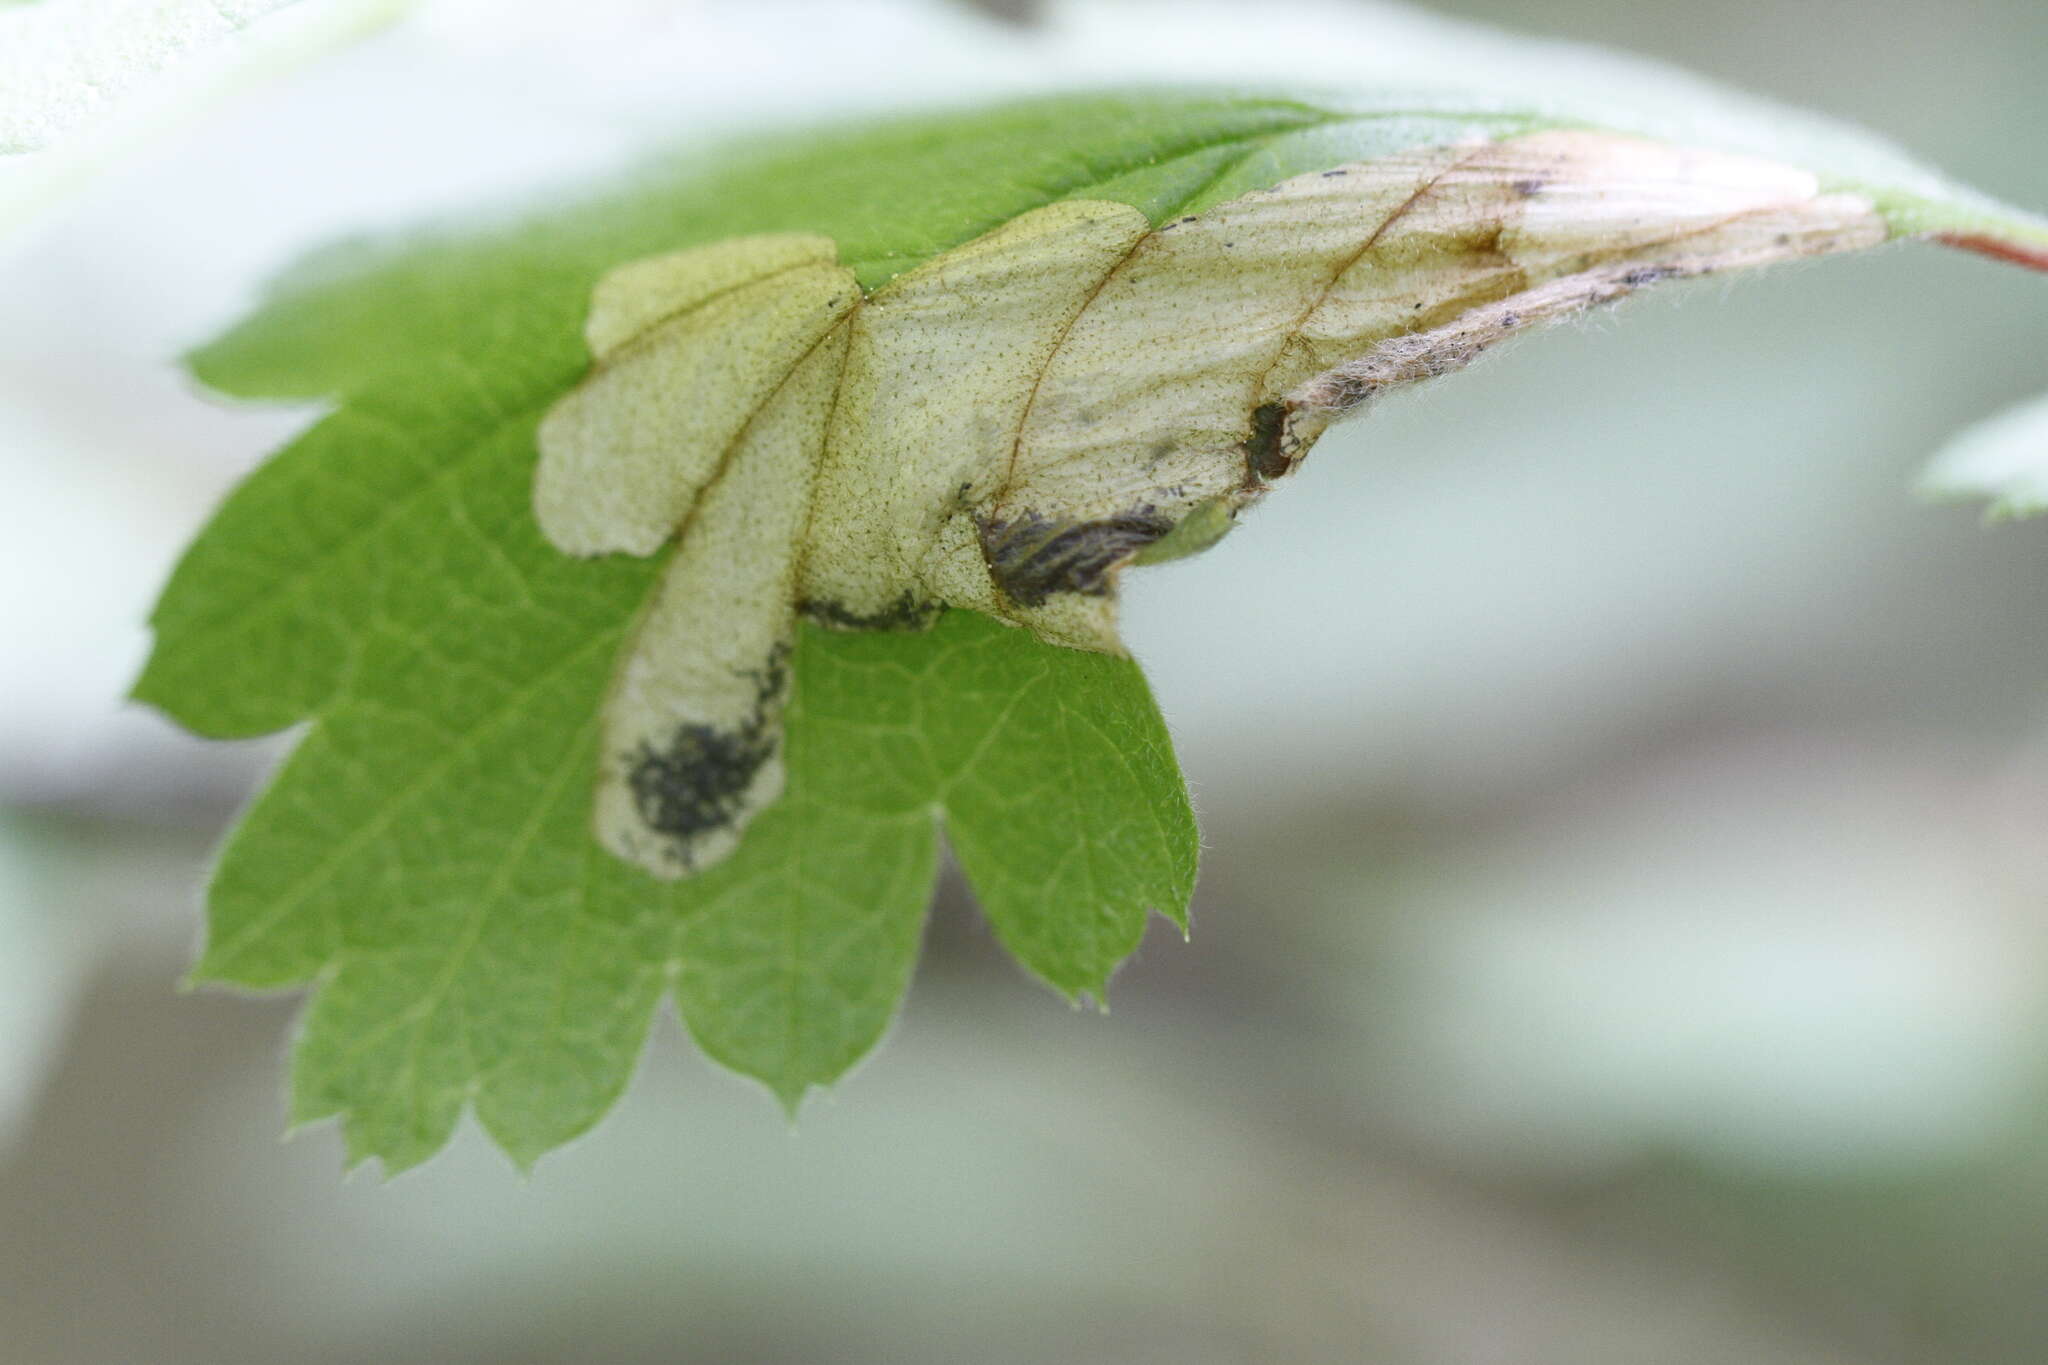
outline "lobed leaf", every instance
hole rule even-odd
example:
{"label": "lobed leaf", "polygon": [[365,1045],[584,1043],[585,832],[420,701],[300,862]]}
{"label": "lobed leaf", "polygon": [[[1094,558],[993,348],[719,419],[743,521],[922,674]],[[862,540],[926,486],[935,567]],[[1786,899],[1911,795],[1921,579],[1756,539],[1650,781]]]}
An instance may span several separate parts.
{"label": "lobed leaf", "polygon": [[[664,991],[706,1053],[795,1102],[857,1061],[884,1031],[908,980],[943,829],[1000,939],[1028,969],[1068,996],[1098,995],[1155,908],[1184,925],[1196,835],[1162,722],[1128,659],[1053,646],[973,612],[948,611],[924,634],[798,629],[781,692],[783,782],[724,860],[665,882],[608,853],[590,836],[602,699],[674,556],[570,558],[545,538],[531,502],[537,426],[590,368],[582,330],[599,282],[628,263],[734,239],[792,233],[825,240],[867,293],[1025,215],[1068,200],[1129,206],[1147,231],[1307,173],[1588,123],[1585,117],[1470,95],[1316,100],[1196,92],[1063,98],[744,147],[711,161],[671,159],[559,209],[327,252],[291,276],[256,315],[192,360],[205,383],[240,397],[327,399],[334,409],[234,493],[177,568],[154,618],[158,643],[135,693],[203,734],[252,735],[311,720],[295,752],[231,837],[209,891],[209,931],[198,979],[269,988],[316,984],[294,1059],[294,1116],[342,1119],[351,1154],[400,1170],[437,1150],[466,1108],[523,1164],[596,1122],[624,1085]],[[1851,170],[1808,163],[1815,194],[1863,195],[1889,235],[1949,233],[2022,257],[2048,247],[2048,226],[1944,188],[1886,153],[1852,140]],[[617,296],[624,320],[592,337],[603,355],[660,313],[658,279]],[[1199,548],[1223,529],[1205,512],[1156,542],[1161,555]],[[672,604],[693,640],[709,629],[688,598]]]}

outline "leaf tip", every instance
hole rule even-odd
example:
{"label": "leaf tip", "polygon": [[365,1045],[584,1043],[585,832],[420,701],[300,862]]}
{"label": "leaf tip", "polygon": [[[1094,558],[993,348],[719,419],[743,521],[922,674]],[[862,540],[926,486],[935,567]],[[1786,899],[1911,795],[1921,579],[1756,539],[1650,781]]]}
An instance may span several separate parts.
{"label": "leaf tip", "polygon": [[782,1113],[786,1124],[792,1133],[796,1130],[800,1116],[800,1111],[807,1096],[814,1087],[810,1081],[784,1081],[766,1084]]}
{"label": "leaf tip", "polygon": [[496,1133],[491,1133],[493,1142],[509,1161],[522,1185],[531,1184],[540,1159],[550,1149],[536,1144],[511,1141]]}
{"label": "leaf tip", "polygon": [[1091,1010],[1104,1017],[1110,1012],[1107,996],[1109,979],[1114,969],[1105,970],[1090,980],[1074,984],[1063,982],[1049,982],[1075,1013]]}
{"label": "leaf tip", "polygon": [[1174,888],[1167,898],[1159,904],[1150,907],[1150,913],[1164,919],[1175,927],[1184,942],[1191,938],[1191,924],[1189,914],[1189,904],[1192,894],[1192,884],[1185,884]]}

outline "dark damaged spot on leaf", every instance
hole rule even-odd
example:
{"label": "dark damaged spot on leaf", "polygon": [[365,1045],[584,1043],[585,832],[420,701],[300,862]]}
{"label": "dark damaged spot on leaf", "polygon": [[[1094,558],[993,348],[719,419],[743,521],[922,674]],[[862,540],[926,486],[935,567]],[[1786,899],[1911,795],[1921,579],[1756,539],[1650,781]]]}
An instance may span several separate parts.
{"label": "dark damaged spot on leaf", "polygon": [[755,721],[734,732],[723,732],[702,724],[679,725],[665,749],[647,745],[631,758],[630,783],[639,812],[650,829],[684,844],[707,832],[733,825],[743,807],[743,798],[761,768],[775,753],[776,741],[763,724]]}
{"label": "dark damaged spot on leaf", "polygon": [[799,612],[818,625],[841,630],[918,631],[929,629],[943,610],[943,605],[905,591],[882,611],[862,613],[833,600],[806,600],[799,604]]}
{"label": "dark damaged spot on leaf", "polygon": [[781,732],[770,716],[789,686],[788,649],[778,650],[761,672],[752,674],[757,690],[756,708],[742,724],[729,730],[697,722],[679,724],[662,747],[646,742],[625,757],[628,779],[636,809],[649,830],[667,837],[667,849],[681,866],[693,865],[689,850],[701,835],[733,826],[747,807],[749,794],[763,767],[777,754]]}
{"label": "dark damaged spot on leaf", "polygon": [[1266,482],[1278,479],[1290,471],[1293,461],[1283,449],[1283,439],[1286,428],[1286,408],[1282,403],[1268,402],[1257,407],[1252,413],[1251,434],[1244,445],[1249,476],[1255,481]]}
{"label": "dark damaged spot on leaf", "polygon": [[1081,522],[1062,522],[1028,511],[1009,521],[978,519],[982,549],[994,581],[1013,602],[1026,607],[1043,605],[1055,592],[1099,596],[1109,592],[1108,571],[1171,531],[1173,523],[1148,506],[1120,516]]}
{"label": "dark damaged spot on leaf", "polygon": [[1701,271],[1688,271],[1680,267],[1669,265],[1650,265],[1628,271],[1619,277],[1619,283],[1626,288],[1632,289],[1644,287],[1674,278],[1682,278],[1688,274],[1707,272]]}

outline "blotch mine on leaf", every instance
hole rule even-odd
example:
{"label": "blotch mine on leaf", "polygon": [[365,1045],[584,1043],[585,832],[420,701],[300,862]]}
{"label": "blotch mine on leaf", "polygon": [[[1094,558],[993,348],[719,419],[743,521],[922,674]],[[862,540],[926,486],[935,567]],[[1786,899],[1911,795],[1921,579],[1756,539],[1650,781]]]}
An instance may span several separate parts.
{"label": "blotch mine on leaf", "polygon": [[1127,204],[1076,199],[1030,211],[894,279],[864,299],[827,238],[791,234],[728,241],[627,264],[599,282],[587,331],[594,369],[541,423],[535,511],[548,538],[567,553],[651,553],[673,538],[676,551],[621,657],[605,709],[595,826],[607,847],[660,875],[679,876],[721,858],[781,788],[780,721],[796,615],[844,628],[922,628],[948,606],[982,611],[1059,644],[1117,654],[1116,583],[1123,568],[1206,549],[1300,460],[1329,424],[1389,388],[1451,372],[1510,335],[1658,282],[1875,245],[1888,230],[1863,196],[1822,193],[1813,175],[1769,162],[1596,132],[1558,131],[1424,148],[1299,176],[1157,228]]}
{"label": "blotch mine on leaf", "polygon": [[[771,237],[727,243],[628,265],[601,282],[587,334],[598,362],[586,382],[555,406],[541,425],[535,507],[543,530],[558,547],[583,554],[611,548],[649,554],[672,536],[676,546],[618,664],[602,717],[595,829],[607,848],[661,875],[680,876],[728,854],[748,820],[781,792],[780,721],[796,613],[797,567],[817,458],[844,364],[847,317],[860,293],[824,238]],[[619,274],[636,276],[636,289],[620,287]]]}
{"label": "blotch mine on leaf", "polygon": [[835,246],[815,236],[770,236],[722,243],[627,264],[600,280],[585,333],[596,365],[584,382],[550,410],[540,426],[535,505],[541,528],[553,544],[572,555],[617,552],[650,555],[676,534],[752,419],[824,335],[861,302],[853,274],[837,264]]}

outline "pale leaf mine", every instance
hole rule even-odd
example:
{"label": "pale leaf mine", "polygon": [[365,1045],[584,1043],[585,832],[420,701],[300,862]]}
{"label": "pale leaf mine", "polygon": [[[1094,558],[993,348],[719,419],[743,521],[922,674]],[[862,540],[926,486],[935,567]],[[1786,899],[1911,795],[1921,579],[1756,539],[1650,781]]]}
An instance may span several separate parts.
{"label": "pale leaf mine", "polygon": [[1330,422],[1388,387],[1453,371],[1506,335],[1654,282],[1875,245],[1888,231],[1864,197],[1821,193],[1812,175],[1772,163],[1592,132],[1564,132],[1424,149],[1299,177],[1153,229],[1133,207],[1071,200],[1031,211],[864,296],[828,238],[793,234],[736,239],[630,263],[599,282],[587,328],[594,369],[541,423],[535,509],[547,538],[569,554],[675,552],[623,655],[604,709],[595,827],[606,847],[662,876],[680,876],[721,858],[781,788],[780,719],[797,616],[840,627],[915,628],[947,606],[981,610],[1061,645],[1117,653],[1116,580],[1123,566],[1203,549],[1294,466]]}

